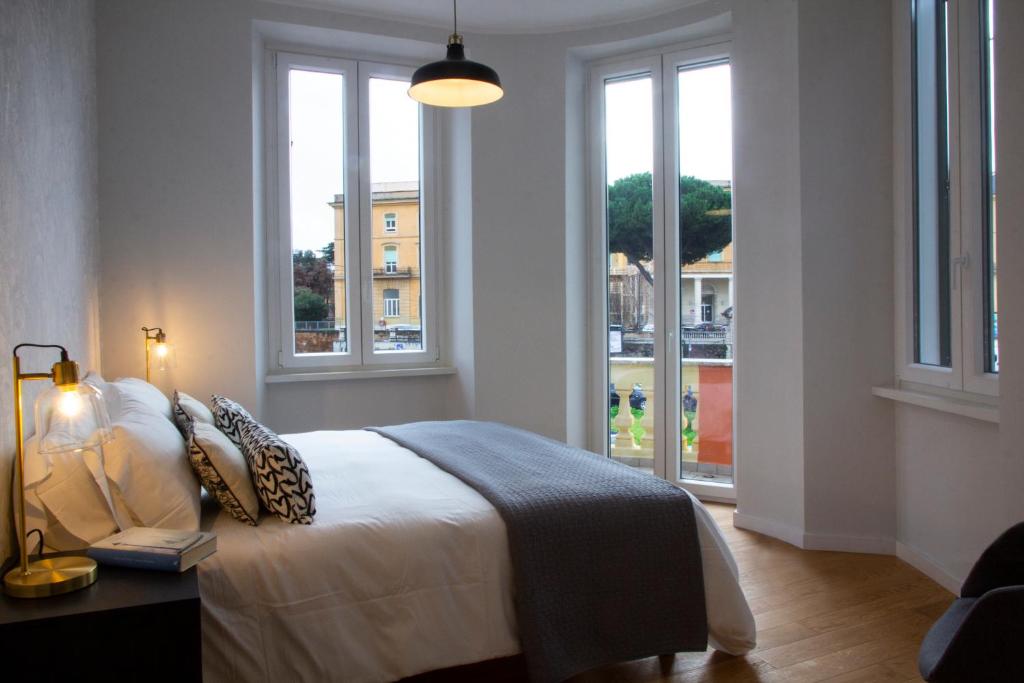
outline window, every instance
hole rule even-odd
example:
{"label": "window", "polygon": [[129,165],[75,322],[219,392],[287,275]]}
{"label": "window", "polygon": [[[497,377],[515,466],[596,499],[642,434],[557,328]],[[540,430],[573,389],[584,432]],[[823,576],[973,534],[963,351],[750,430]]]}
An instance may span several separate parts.
{"label": "window", "polygon": [[994,52],[995,36],[993,19],[995,0],[983,0],[981,28],[982,34],[981,56],[982,62],[982,117],[981,141],[983,157],[983,239],[984,277],[983,296],[984,304],[983,325],[985,338],[984,351],[986,372],[999,373],[997,246],[997,217],[995,99],[995,75]]}
{"label": "window", "polygon": [[384,317],[389,318],[399,317],[400,313],[399,292],[397,289],[385,289],[383,292],[383,312]]}
{"label": "window", "polygon": [[946,56],[948,42],[946,0],[915,0],[913,105],[914,111],[914,295],[915,340],[914,359],[916,363],[945,367],[951,366],[950,299],[949,178],[949,155],[947,93],[948,74]]}
{"label": "window", "polygon": [[906,247],[896,278],[902,292],[898,300],[905,327],[898,328],[898,377],[901,382],[919,383],[978,394],[997,394],[998,334],[996,248],[996,174],[992,45],[995,41],[991,18],[995,0],[906,0],[909,93],[908,116],[897,124],[906,141],[901,152],[910,181],[904,193],[898,178],[897,197],[906,197],[906,222],[900,225]]}
{"label": "window", "polygon": [[733,495],[733,277],[731,72],[728,43],[631,60],[599,64],[592,69],[590,82],[592,155],[591,217],[594,251],[589,261],[594,272],[592,315],[593,400],[591,447],[624,464],[642,469],[703,494],[729,498]]}
{"label": "window", "polygon": [[701,321],[705,323],[711,323],[714,319],[714,293],[706,293],[702,295],[701,310]]}
{"label": "window", "polygon": [[[432,203],[433,113],[406,96],[412,67],[272,52],[273,70],[269,92],[276,93],[276,116],[267,116],[276,151],[269,168],[278,180],[270,208],[270,247],[281,262],[272,285],[280,291],[273,299],[272,350],[276,352],[275,364],[282,368],[369,367],[398,363],[434,363],[441,357],[437,338],[438,296],[434,281],[436,245]],[[399,289],[403,292],[401,341],[396,343],[381,319],[399,317]],[[399,213],[405,223],[402,234],[396,234]],[[402,272],[398,267],[399,251],[406,265]]]}
{"label": "window", "polygon": [[398,270],[398,247],[393,245],[384,246],[384,272],[387,274],[395,274]]}

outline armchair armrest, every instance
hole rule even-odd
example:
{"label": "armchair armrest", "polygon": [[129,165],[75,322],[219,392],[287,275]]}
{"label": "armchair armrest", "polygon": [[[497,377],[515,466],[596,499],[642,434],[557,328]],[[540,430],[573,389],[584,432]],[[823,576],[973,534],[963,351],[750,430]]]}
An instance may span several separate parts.
{"label": "armchair armrest", "polygon": [[982,554],[972,569],[961,589],[961,596],[979,598],[992,589],[1008,586],[1024,585],[1024,521],[1011,527],[997,538]]}
{"label": "armchair armrest", "polygon": [[933,627],[926,637],[920,652],[919,667],[922,677],[931,683],[951,683],[961,681],[984,681],[988,683],[1015,682],[1024,680],[1024,658],[1019,655],[1024,646],[1024,631],[1020,628],[1021,616],[1024,612],[1024,585],[991,590],[978,599],[969,598],[957,600],[947,613]]}

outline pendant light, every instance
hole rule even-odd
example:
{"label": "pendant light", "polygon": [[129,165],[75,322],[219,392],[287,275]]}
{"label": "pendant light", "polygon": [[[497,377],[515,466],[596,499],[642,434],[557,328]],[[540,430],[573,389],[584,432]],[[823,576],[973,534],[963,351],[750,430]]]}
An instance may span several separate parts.
{"label": "pendant light", "polygon": [[443,107],[470,107],[488,104],[498,100],[504,95],[497,72],[488,66],[466,59],[462,37],[457,31],[457,13],[456,0],[453,0],[453,32],[448,39],[446,59],[423,65],[414,72],[408,93],[411,98],[424,104]]}

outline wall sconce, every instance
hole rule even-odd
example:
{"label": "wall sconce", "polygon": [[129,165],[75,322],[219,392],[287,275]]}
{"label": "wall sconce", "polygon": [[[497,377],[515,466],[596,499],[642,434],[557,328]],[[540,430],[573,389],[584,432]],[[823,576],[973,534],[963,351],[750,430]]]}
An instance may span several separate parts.
{"label": "wall sconce", "polygon": [[151,363],[155,360],[157,370],[163,371],[175,366],[174,347],[166,342],[166,335],[161,327],[141,327],[145,335],[145,362],[146,368],[145,380],[150,383]]}
{"label": "wall sconce", "polygon": [[[36,431],[40,454],[74,452],[97,447],[114,438],[102,393],[92,385],[79,383],[79,365],[69,358],[66,348],[56,345],[20,344],[13,348],[14,402],[16,439],[16,479],[18,490],[19,565],[4,575],[4,591],[11,596],[29,598],[52,596],[80,589],[92,584],[97,579],[97,567],[95,561],[83,556],[63,556],[29,562],[24,493],[24,463],[22,385],[23,381],[52,380],[53,386],[39,396],[35,404]],[[60,358],[48,373],[22,373],[18,351],[25,347],[60,349]]]}

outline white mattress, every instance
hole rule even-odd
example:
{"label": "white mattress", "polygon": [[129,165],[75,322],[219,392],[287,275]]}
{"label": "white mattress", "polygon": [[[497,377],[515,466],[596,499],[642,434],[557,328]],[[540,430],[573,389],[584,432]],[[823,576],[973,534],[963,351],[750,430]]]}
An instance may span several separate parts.
{"label": "white mattress", "polygon": [[[311,472],[317,498],[317,515],[312,526],[290,525],[266,514],[258,527],[250,527],[213,508],[206,509],[203,526],[218,534],[218,552],[199,565],[203,612],[203,652],[205,681],[389,681],[426,671],[511,655],[519,653],[505,525],[495,509],[469,486],[378,434],[362,431],[323,431],[284,436],[300,451]],[[709,512],[695,500],[703,562],[711,645],[730,654],[743,654],[755,646],[754,620],[738,583],[735,562]]]}

